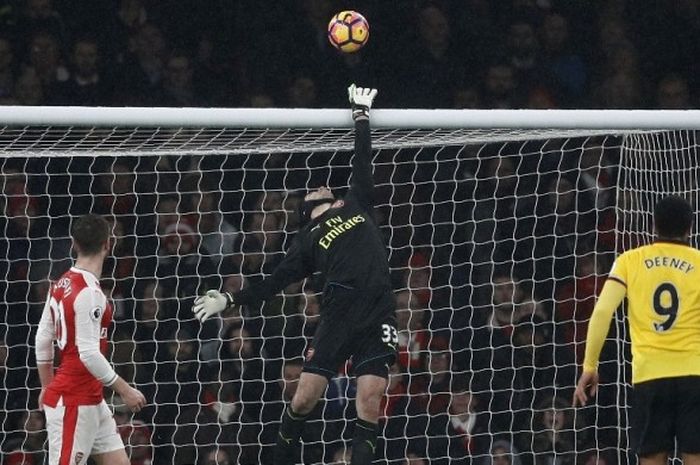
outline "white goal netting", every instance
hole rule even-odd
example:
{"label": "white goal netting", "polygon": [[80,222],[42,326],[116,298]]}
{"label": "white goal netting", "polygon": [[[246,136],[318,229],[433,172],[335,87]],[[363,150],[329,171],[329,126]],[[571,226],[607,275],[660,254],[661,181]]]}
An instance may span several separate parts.
{"label": "white goal netting", "polygon": [[[655,200],[667,193],[681,193],[698,205],[700,164],[693,131],[651,132],[525,130],[380,130],[373,132],[377,214],[388,247],[396,296],[401,351],[383,405],[377,463],[403,464],[407,457],[424,458],[429,464],[470,463],[490,464],[505,456],[515,465],[628,462],[626,410],[629,360],[624,322],[620,318],[605,348],[601,365],[602,384],[596,405],[574,411],[570,403],[582,357],[587,321],[615,253],[650,240],[650,213]],[[0,129],[2,171],[0,262],[0,359],[0,431],[3,455],[26,453],[38,463],[45,458],[44,420],[35,403],[39,390],[32,345],[48,283],[70,267],[69,221],[87,212],[103,213],[114,223],[114,252],[104,273],[103,286],[115,306],[111,358],[118,372],[144,392],[150,405],[138,415],[127,414],[112,395],[118,425],[135,465],[209,463],[269,464],[284,403],[293,395],[304,352],[318,322],[319,288],[313,278],[293,286],[266,304],[199,325],[190,314],[193,297],[212,287],[233,290],[269,274],[289,246],[297,228],[296,208],[306,189],[327,184],[340,196],[348,186],[353,132],[348,129],[282,129],[11,127]],[[308,423],[303,436],[302,463],[340,463],[353,432],[354,383],[341,368]]]}

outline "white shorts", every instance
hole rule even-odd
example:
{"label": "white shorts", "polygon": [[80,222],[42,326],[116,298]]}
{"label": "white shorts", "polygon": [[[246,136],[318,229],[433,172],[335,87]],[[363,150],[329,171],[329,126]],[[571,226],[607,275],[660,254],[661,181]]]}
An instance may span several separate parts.
{"label": "white shorts", "polygon": [[82,465],[86,463],[90,455],[104,453],[125,448],[117,429],[117,426],[112,413],[104,399],[99,405],[65,406],[61,402],[54,408],[44,405],[49,443],[49,465]]}

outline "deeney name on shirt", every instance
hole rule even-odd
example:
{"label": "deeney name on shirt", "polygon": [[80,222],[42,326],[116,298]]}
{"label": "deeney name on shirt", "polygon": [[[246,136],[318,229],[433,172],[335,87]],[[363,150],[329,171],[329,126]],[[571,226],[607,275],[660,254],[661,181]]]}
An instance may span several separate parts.
{"label": "deeney name on shirt", "polygon": [[686,274],[695,269],[693,265],[684,260],[677,258],[670,257],[664,256],[656,256],[652,258],[648,258],[644,260],[644,264],[647,269],[650,269],[656,267],[671,267],[682,271]]}
{"label": "deeney name on shirt", "polygon": [[330,229],[325,235],[321,237],[318,243],[322,248],[327,249],[329,248],[334,239],[343,234],[357,225],[365,222],[367,220],[361,215],[356,215],[349,219],[344,220],[339,216],[332,217],[325,221],[326,226],[330,228]]}

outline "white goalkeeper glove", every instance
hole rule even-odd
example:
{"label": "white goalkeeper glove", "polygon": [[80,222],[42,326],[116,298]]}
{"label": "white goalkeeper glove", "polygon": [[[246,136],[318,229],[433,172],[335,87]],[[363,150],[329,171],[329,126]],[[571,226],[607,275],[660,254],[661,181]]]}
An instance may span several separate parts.
{"label": "white goalkeeper glove", "polygon": [[194,314],[195,318],[203,322],[210,318],[211,316],[221,312],[234,305],[233,295],[227,292],[223,293],[217,290],[208,290],[205,295],[196,298],[192,310]]}
{"label": "white goalkeeper glove", "polygon": [[355,84],[351,84],[348,89],[349,100],[351,104],[353,121],[359,118],[369,118],[369,111],[372,105],[374,99],[378,92],[376,89],[356,87]]}

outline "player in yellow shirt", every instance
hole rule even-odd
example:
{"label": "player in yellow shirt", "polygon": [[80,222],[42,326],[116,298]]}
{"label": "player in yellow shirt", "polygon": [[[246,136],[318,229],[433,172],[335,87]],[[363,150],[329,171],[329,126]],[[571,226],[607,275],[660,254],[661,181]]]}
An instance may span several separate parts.
{"label": "player in yellow shirt", "polygon": [[656,239],[654,243],[625,252],[615,261],[592,314],[588,330],[583,372],[576,387],[573,405],[585,405],[589,396],[596,394],[599,379],[597,370],[600,353],[614,313],[626,296],[628,300],[628,315],[631,333],[632,355],[633,405],[630,413],[631,445],[640,458],[641,465],[665,465],[676,440],[685,464],[700,465],[700,356],[700,251],[689,246],[689,237],[694,215],[690,204],[680,196],[669,196],[659,201],[655,207],[654,216]]}

